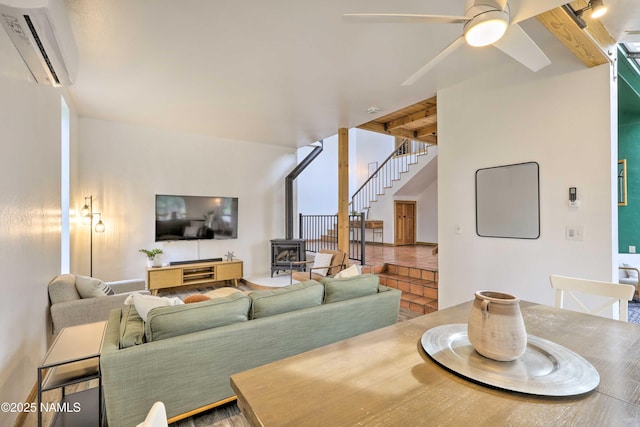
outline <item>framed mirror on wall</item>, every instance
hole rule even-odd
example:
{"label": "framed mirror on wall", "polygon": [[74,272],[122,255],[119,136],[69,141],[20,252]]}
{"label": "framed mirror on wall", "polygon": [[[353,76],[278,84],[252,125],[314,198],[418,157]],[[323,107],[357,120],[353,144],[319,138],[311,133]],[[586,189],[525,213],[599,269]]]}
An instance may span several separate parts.
{"label": "framed mirror on wall", "polygon": [[476,233],[482,237],[494,237],[528,239],[537,239],[540,234],[539,166],[537,162],[522,163],[481,169],[476,170]]}
{"label": "framed mirror on wall", "polygon": [[618,160],[617,178],[618,176],[618,206],[627,206],[627,168],[626,159]]}

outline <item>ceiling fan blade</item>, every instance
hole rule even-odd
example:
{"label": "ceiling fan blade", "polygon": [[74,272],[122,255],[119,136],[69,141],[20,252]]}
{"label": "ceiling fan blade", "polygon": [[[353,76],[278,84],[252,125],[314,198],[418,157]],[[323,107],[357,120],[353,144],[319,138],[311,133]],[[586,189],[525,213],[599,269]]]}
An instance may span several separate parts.
{"label": "ceiling fan blade", "polygon": [[[507,0],[495,0],[496,4],[500,7],[501,10],[504,10],[505,9],[507,4]],[[476,3],[482,3],[482,1],[480,1],[476,0]]]}
{"label": "ceiling fan blade", "polygon": [[403,86],[407,86],[411,85],[415,82],[422,77],[439,63],[448,55],[460,46],[465,44],[464,36],[460,36],[451,43],[440,52],[430,61],[421,68],[402,83]]}
{"label": "ceiling fan blade", "polygon": [[512,24],[507,30],[503,37],[492,45],[515,59],[533,71],[538,71],[551,63],[549,59],[530,37],[526,33],[518,24]]}
{"label": "ceiling fan blade", "polygon": [[536,0],[534,1],[522,1],[511,4],[510,2],[510,10],[511,22],[515,24],[522,21],[538,15],[547,11],[561,6],[568,2],[565,0]]}
{"label": "ceiling fan blade", "polygon": [[385,23],[464,23],[470,20],[468,17],[462,16],[433,15],[415,14],[344,14],[343,17],[350,20]]}

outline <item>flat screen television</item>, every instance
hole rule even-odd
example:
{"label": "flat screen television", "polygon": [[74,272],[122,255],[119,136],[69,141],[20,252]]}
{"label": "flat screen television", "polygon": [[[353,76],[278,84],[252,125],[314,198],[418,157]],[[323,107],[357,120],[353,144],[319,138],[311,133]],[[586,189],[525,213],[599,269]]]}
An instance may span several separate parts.
{"label": "flat screen television", "polygon": [[217,197],[174,195],[156,195],[155,206],[155,241],[195,240],[210,239],[236,239],[238,224],[238,197]]}

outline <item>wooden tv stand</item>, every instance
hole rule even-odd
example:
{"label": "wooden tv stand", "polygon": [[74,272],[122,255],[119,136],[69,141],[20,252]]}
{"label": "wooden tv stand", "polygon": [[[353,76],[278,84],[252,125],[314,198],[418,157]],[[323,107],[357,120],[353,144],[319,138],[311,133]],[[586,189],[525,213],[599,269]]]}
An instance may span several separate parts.
{"label": "wooden tv stand", "polygon": [[228,281],[232,281],[237,288],[239,280],[243,274],[243,263],[240,259],[231,261],[224,261],[195,263],[153,268],[147,268],[147,285],[152,294],[156,295],[159,289],[163,289],[183,286],[200,285],[211,285],[217,282]]}

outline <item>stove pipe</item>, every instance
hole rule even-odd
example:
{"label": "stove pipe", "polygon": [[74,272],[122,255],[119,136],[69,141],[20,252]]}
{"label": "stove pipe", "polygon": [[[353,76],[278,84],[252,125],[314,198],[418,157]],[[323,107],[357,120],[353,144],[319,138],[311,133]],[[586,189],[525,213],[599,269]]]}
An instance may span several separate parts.
{"label": "stove pipe", "polygon": [[285,206],[286,228],[286,239],[293,239],[293,182],[302,172],[323,150],[323,140],[320,140],[320,145],[316,146],[285,178]]}

